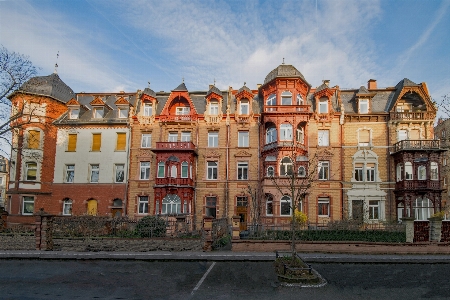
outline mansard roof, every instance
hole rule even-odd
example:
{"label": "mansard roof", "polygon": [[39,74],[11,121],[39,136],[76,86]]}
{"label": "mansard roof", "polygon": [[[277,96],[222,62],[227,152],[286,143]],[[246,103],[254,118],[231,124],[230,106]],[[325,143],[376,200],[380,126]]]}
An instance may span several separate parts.
{"label": "mansard roof", "polygon": [[147,87],[147,88],[144,89],[143,94],[153,97],[156,97],[156,93],[151,89]]}
{"label": "mansard roof", "polygon": [[214,84],[209,90],[206,95],[206,97],[213,93],[220,95],[222,95],[222,93]]}
{"label": "mansard roof", "polygon": [[370,108],[371,113],[382,113],[386,112],[386,108],[387,104],[393,96],[395,91],[387,89],[385,90],[379,90],[375,92],[368,92],[367,89],[362,89],[361,88],[357,90],[356,89],[350,90],[341,90],[340,95],[341,101],[344,107],[345,113],[358,113],[357,98],[358,94],[362,94],[361,92],[365,90],[371,95]]}
{"label": "mansard roof", "polygon": [[266,84],[270,82],[276,78],[284,77],[284,78],[288,77],[301,78],[307,85],[311,87],[311,86],[306,80],[302,73],[295,68],[295,67],[291,65],[281,64],[276,68],[274,69],[265,77],[264,84]]}
{"label": "mansard roof", "polygon": [[178,87],[171,91],[188,91],[188,90],[184,82],[182,82]]}
{"label": "mansard roof", "polygon": [[[75,97],[75,94],[71,88],[64,83],[56,73],[46,76],[40,76],[34,77],[30,79],[21,86],[17,92],[20,92],[50,97],[63,103],[66,103],[70,100]],[[8,96],[11,97],[12,95]]]}

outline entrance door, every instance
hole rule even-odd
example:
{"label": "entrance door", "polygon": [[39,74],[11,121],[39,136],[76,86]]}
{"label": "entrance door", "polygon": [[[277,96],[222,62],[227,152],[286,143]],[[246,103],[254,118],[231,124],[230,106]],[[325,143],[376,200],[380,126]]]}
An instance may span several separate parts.
{"label": "entrance door", "polygon": [[89,215],[96,216],[97,214],[97,201],[95,200],[89,200],[87,203],[87,214]]}
{"label": "entrance door", "polygon": [[247,207],[243,207],[239,206],[237,208],[237,215],[241,216],[240,217],[240,223],[239,228],[240,226],[240,231],[248,230],[247,229]]}
{"label": "entrance door", "polygon": [[362,222],[363,222],[364,212],[363,205],[364,201],[362,200],[353,200],[352,203],[352,219],[355,220]]}

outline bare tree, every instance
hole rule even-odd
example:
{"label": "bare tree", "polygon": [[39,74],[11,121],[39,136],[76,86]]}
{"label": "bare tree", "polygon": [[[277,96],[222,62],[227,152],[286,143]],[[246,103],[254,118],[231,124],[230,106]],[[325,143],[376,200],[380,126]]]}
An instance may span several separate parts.
{"label": "bare tree", "polygon": [[438,108],[443,114],[443,118],[446,119],[450,118],[450,94],[445,94],[447,95],[442,96],[440,101],[436,101],[433,99],[435,104]]}

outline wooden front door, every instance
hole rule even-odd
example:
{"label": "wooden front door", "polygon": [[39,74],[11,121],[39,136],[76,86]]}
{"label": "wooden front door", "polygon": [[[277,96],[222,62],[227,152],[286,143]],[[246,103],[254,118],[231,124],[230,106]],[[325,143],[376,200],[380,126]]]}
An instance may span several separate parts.
{"label": "wooden front door", "polygon": [[238,206],[237,209],[237,215],[240,216],[240,226],[239,224],[240,231],[248,230],[247,229],[247,218],[248,214],[247,211],[247,207],[243,206]]}

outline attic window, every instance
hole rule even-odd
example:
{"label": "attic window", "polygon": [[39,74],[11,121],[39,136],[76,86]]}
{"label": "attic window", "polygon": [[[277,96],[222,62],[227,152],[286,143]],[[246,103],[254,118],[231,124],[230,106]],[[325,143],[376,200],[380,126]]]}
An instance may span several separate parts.
{"label": "attic window", "polygon": [[128,107],[120,107],[118,110],[118,117],[121,118],[127,118],[128,116]]}
{"label": "attic window", "polygon": [[248,115],[249,113],[249,104],[248,100],[241,100],[240,103],[240,114],[244,115]]}
{"label": "attic window", "polygon": [[103,118],[104,112],[104,108],[102,107],[94,107],[93,112],[93,117],[96,118]]}
{"label": "attic window", "polygon": [[326,98],[321,98],[319,101],[319,112],[320,114],[324,113],[328,113],[328,99]]}
{"label": "attic window", "polygon": [[190,107],[176,107],[176,115],[188,115],[190,111]]}
{"label": "attic window", "polygon": [[363,114],[368,113],[368,100],[366,99],[360,99],[359,102],[359,113]]}
{"label": "attic window", "polygon": [[412,104],[408,103],[401,103],[403,104],[398,104],[396,107],[396,112],[411,112],[412,110]]}
{"label": "attic window", "polygon": [[210,104],[210,115],[218,115],[219,105],[217,101],[211,101]]}
{"label": "attic window", "polygon": [[150,103],[144,103],[143,115],[146,116],[151,116],[152,114],[152,104]]}
{"label": "attic window", "polygon": [[70,108],[69,111],[69,119],[77,119],[79,118],[79,114],[80,110],[79,108]]}

